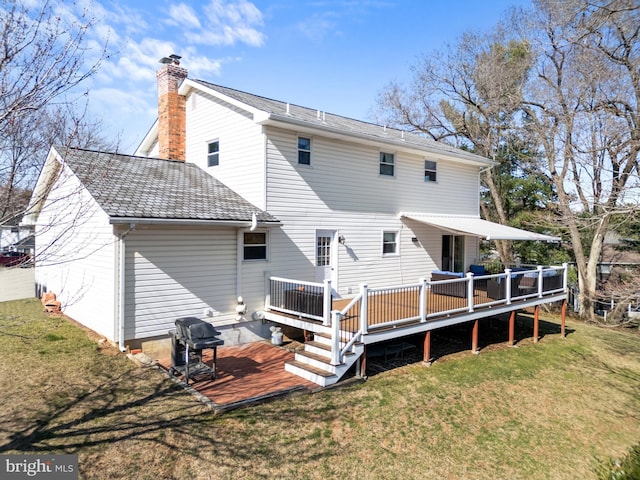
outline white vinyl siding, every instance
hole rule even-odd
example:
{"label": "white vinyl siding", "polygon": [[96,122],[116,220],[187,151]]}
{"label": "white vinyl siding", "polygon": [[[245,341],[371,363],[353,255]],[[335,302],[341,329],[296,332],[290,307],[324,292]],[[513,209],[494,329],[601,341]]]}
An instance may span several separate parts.
{"label": "white vinyl siding", "polygon": [[[127,295],[126,302],[126,319],[135,318],[135,322],[127,322],[126,338],[142,338],[166,334],[168,330],[174,328],[176,318],[190,316],[202,318],[216,324],[226,324],[235,317],[236,296],[236,253],[237,238],[235,229],[211,228],[192,229],[151,227],[147,228],[137,228],[126,237],[126,249],[127,274],[125,283]],[[204,317],[204,309],[210,309],[214,315],[210,318]]]}
{"label": "white vinyl siding", "polygon": [[[338,258],[338,293],[344,295],[355,292],[361,282],[367,282],[372,286],[382,286],[402,282],[413,282],[428,275],[440,261],[442,231],[412,221],[411,229],[399,219],[400,212],[422,212],[450,214],[478,214],[478,168],[439,160],[438,165],[438,183],[424,185],[424,157],[395,152],[396,175],[394,183],[380,176],[378,170],[379,150],[373,148],[313,135],[314,169],[297,169],[297,134],[270,127],[267,131],[268,179],[268,211],[283,222],[283,227],[273,230],[270,242],[271,274],[314,281],[315,243],[314,231],[318,229],[335,230],[346,239],[344,245],[336,245]],[[381,256],[381,231],[398,231],[399,255]],[[467,248],[478,242],[472,237],[467,237]],[[411,238],[419,237],[419,244],[412,243]]]}
{"label": "white vinyl siding", "polygon": [[[265,183],[264,139],[261,126],[255,125],[247,113],[229,105],[224,104],[210,96],[202,93],[192,93],[191,97],[198,95],[197,108],[193,109],[193,100],[187,101],[186,126],[187,131],[186,148],[186,160],[199,166],[210,173],[229,187],[260,208],[264,208]],[[208,144],[213,140],[219,141],[221,155],[219,165],[212,167],[207,166]]]}
{"label": "white vinyl siding", "polygon": [[50,291],[56,294],[65,314],[111,340],[116,340],[115,323],[115,266],[114,262],[115,238],[107,216],[97,205],[93,199],[80,184],[77,178],[65,169],[54,185],[41,211],[36,229],[36,283],[41,291]]}

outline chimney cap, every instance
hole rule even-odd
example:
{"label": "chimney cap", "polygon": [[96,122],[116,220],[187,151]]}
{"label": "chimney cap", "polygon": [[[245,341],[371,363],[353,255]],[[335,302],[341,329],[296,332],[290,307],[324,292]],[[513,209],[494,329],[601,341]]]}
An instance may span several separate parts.
{"label": "chimney cap", "polygon": [[166,64],[174,64],[179,65],[179,61],[182,57],[178,55],[174,54],[172,54],[168,57],[164,57],[159,60],[159,63]]}

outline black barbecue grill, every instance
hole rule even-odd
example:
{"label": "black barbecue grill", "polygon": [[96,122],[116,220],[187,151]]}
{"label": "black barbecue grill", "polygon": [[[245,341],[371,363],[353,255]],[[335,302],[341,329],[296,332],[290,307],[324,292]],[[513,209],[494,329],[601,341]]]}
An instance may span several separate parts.
{"label": "black barbecue grill", "polygon": [[[195,317],[184,317],[176,319],[175,323],[176,329],[169,332],[171,339],[171,365],[170,372],[174,375],[183,374],[187,385],[192,377],[208,375],[214,380],[216,376],[217,347],[224,344],[223,340],[216,336],[221,334],[209,323]],[[213,349],[213,362],[211,367],[202,361],[202,351],[206,349]]]}

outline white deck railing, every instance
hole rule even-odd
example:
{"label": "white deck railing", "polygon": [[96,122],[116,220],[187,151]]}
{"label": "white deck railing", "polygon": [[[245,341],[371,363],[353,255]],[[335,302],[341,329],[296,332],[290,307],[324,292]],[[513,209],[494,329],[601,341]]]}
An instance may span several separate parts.
{"label": "white deck railing", "polygon": [[363,336],[373,332],[418,322],[425,322],[457,314],[471,313],[480,308],[486,308],[539,298],[552,297],[567,291],[567,263],[561,266],[539,267],[527,269],[506,269],[503,273],[478,276],[468,273],[465,277],[434,281],[420,279],[419,283],[371,288],[366,284],[360,285],[360,292],[340,311],[332,311],[332,292],[330,280],[320,284],[277,277],[270,277],[270,293],[267,297],[266,305],[268,309],[322,322],[323,326],[332,327],[332,362],[340,363],[344,354]]}

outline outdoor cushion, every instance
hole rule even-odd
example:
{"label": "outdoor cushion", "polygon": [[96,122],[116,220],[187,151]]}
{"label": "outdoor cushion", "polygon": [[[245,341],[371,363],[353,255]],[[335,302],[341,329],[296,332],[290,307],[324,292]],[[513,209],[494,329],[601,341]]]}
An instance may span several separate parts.
{"label": "outdoor cushion", "polygon": [[470,265],[469,270],[469,271],[475,275],[484,275],[486,274],[486,270],[484,266],[485,265]]}
{"label": "outdoor cushion", "polygon": [[462,278],[464,277],[464,272],[459,272],[445,271],[435,270],[431,273],[434,274],[446,275]]}

